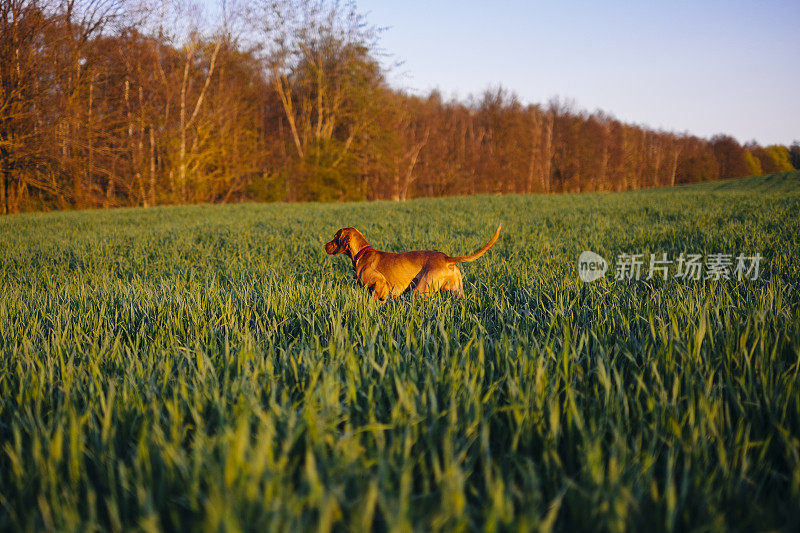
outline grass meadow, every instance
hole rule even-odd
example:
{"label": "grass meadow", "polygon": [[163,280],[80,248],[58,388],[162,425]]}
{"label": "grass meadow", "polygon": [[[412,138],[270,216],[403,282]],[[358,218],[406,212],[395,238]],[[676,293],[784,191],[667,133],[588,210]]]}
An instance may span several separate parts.
{"label": "grass meadow", "polygon": [[[491,196],[348,204],[244,204],[16,215],[0,218],[0,530],[366,531],[797,530],[800,519],[800,172],[621,194]],[[496,246],[477,262],[462,265],[466,297],[401,298],[377,303],[354,281],[349,259],[326,256],[322,246],[340,226],[357,226],[378,250],[437,249],[454,255],[472,252],[486,242],[500,221],[504,227]],[[620,253],[726,253],[764,256],[758,280],[613,280],[613,273],[586,286],[577,278],[577,256],[590,249],[611,261]]]}

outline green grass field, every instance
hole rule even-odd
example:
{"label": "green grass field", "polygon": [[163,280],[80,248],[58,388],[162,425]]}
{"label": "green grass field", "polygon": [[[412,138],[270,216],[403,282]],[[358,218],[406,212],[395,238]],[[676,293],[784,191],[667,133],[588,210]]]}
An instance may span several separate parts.
{"label": "green grass field", "polygon": [[[0,218],[0,530],[411,530],[797,530],[800,518],[800,172],[758,178],[625,193],[424,199],[400,203],[199,206],[21,215]],[[500,221],[504,230],[494,248],[477,262],[463,265],[466,298],[439,297],[376,302],[354,281],[348,259],[325,256],[322,246],[340,226],[358,226],[378,250],[437,249],[452,254],[470,253],[487,241]],[[619,253],[762,253],[761,276],[756,281],[614,280],[612,275],[584,286],[577,276],[577,256],[588,248],[612,261]]]}

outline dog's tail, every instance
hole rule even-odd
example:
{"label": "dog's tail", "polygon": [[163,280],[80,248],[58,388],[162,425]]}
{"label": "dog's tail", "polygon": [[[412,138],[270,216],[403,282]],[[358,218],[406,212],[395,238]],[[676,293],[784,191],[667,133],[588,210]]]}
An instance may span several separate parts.
{"label": "dog's tail", "polygon": [[498,225],[498,227],[493,237],[489,241],[489,242],[480,249],[471,255],[461,256],[448,257],[447,260],[450,263],[455,263],[470,262],[474,261],[483,255],[487,251],[489,250],[499,237],[500,231],[502,225]]}

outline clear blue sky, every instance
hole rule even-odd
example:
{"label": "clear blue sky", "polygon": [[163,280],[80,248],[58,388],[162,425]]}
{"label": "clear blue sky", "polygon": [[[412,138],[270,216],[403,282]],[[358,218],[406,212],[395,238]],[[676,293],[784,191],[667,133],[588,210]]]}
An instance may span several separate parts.
{"label": "clear blue sky", "polygon": [[498,83],[517,93],[523,102],[546,103],[553,95],[573,100],[577,108],[591,111],[600,109],[625,121],[671,131],[692,133],[706,138],[717,133],[729,133],[742,142],[789,144],[800,137],[800,1],[666,1],[662,2],[582,1],[578,2],[361,0],[356,3],[371,24],[388,28],[381,37],[382,48],[404,63],[389,77],[394,85],[416,93],[438,88],[447,97],[466,98]]}

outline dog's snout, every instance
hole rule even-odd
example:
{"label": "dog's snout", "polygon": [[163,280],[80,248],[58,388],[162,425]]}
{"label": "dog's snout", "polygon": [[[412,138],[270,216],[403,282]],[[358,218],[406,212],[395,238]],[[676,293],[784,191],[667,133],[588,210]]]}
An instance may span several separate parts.
{"label": "dog's snout", "polygon": [[329,242],[324,245],[326,253],[330,255],[334,253],[336,249],[336,244],[332,241]]}

